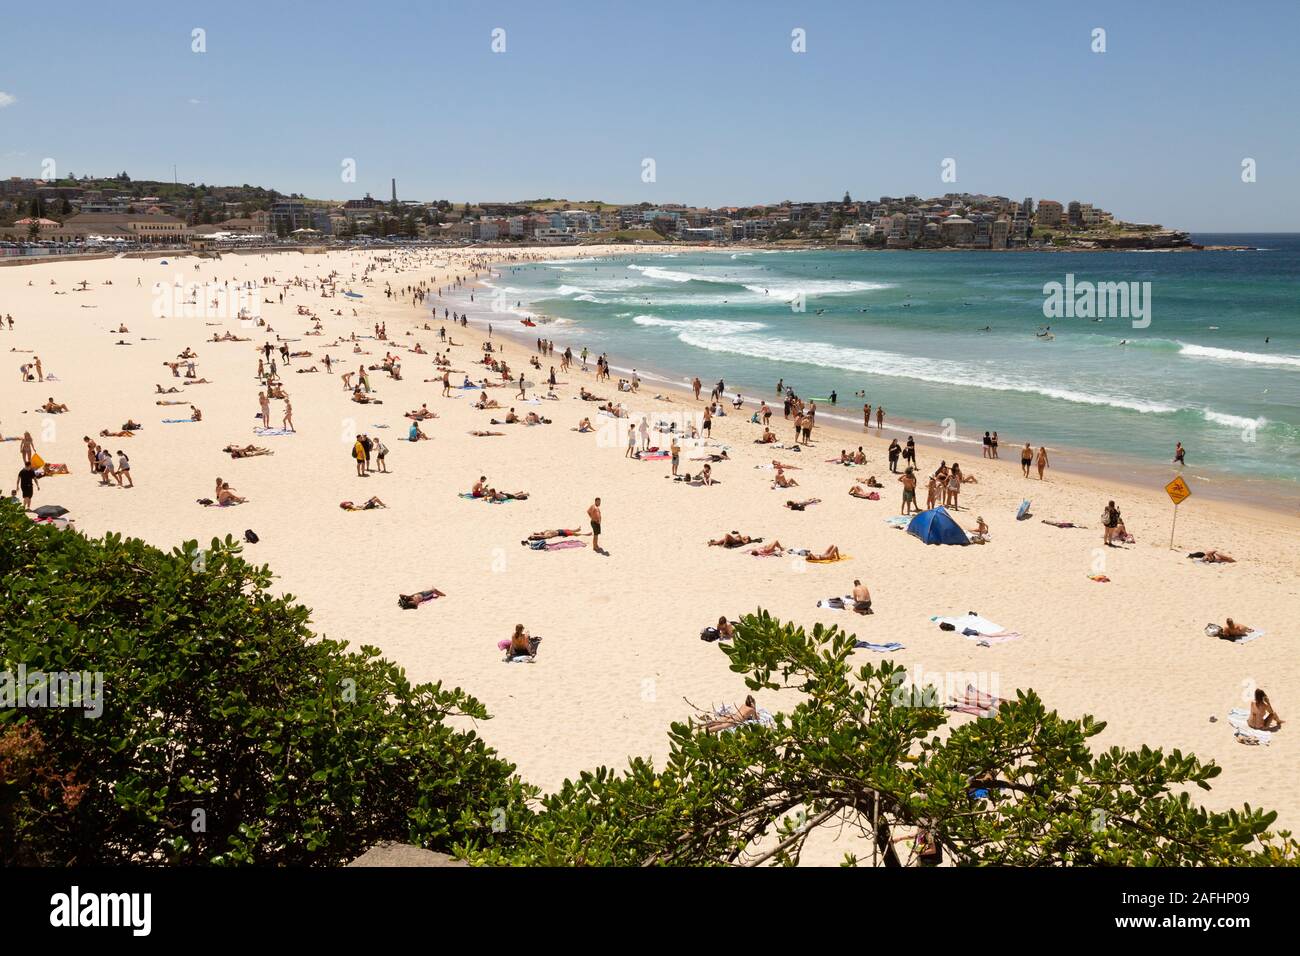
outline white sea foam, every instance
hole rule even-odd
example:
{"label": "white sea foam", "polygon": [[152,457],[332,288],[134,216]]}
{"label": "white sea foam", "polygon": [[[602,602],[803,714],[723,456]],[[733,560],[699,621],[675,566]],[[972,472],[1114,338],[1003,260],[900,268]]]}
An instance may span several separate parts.
{"label": "white sea foam", "polygon": [[1214,411],[1207,409],[1202,412],[1206,421],[1227,426],[1231,428],[1240,430],[1251,429],[1261,429],[1269,423],[1267,418],[1261,417],[1253,419]]}
{"label": "white sea foam", "polygon": [[635,324],[645,327],[659,327],[678,330],[682,332],[691,332],[718,335],[730,335],[760,331],[767,327],[764,323],[749,321],[719,320],[674,320],[643,313],[632,318]]}
{"label": "white sea foam", "polygon": [[1081,404],[1119,408],[1146,414],[1166,414],[1180,411],[1180,406],[1130,396],[1105,394],[1026,381],[1010,372],[999,374],[988,369],[947,360],[910,356],[884,351],[834,346],[826,343],[807,343],[771,337],[728,334],[712,335],[694,330],[682,330],[678,336],[679,341],[697,348],[783,362],[796,362],[881,376],[908,379],[940,385],[1030,394]]}
{"label": "white sea foam", "polygon": [[1300,356],[1248,352],[1229,349],[1195,345],[1179,342],[1180,348],[1179,354],[1187,357],[1225,361],[1231,361],[1255,364],[1300,367]]}

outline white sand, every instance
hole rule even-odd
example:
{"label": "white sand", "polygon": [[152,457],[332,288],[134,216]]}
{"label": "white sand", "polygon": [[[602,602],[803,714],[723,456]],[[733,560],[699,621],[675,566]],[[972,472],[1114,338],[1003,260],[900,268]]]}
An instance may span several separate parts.
{"label": "white sand", "polygon": [[[1300,779],[1293,772],[1299,730],[1288,727],[1266,748],[1236,744],[1225,716],[1259,683],[1286,718],[1300,708],[1300,676],[1291,655],[1299,604],[1295,518],[1191,499],[1180,509],[1175,550],[1168,550],[1171,508],[1162,488],[1136,489],[1065,474],[1067,455],[1056,451],[1046,483],[1021,478],[1014,447],[997,464],[961,456],[980,482],[965,489],[959,521],[969,527],[978,513],[992,525],[992,543],[979,548],[928,547],[883,522],[898,511],[900,493],[883,460],[888,438],[820,432],[801,456],[755,446],[748,414],[717,420],[714,437],[731,445],[733,461],[713,465],[717,487],[688,487],[667,481],[668,463],[624,460],[622,439],[609,447],[569,429],[596,407],[573,399],[579,383],[638,409],[682,412],[686,405],[625,396],[581,371],[560,375],[562,400],[535,407],[555,425],[500,427],[507,437],[470,438],[494,413],[471,409],[474,393],[443,400],[432,369],[437,333],[406,334],[427,312],[382,295],[383,284],[408,285],[435,272],[431,262],[407,275],[379,271],[370,287],[348,277],[383,252],[142,260],[114,259],[0,268],[0,313],[12,313],[17,329],[0,333],[0,432],[11,437],[29,429],[43,458],[70,465],[73,474],[44,480],[33,504],[63,504],[86,534],[123,531],[162,547],[255,529],[262,540],[245,554],[277,572],[282,587],[314,609],[313,626],[324,635],[377,646],[416,679],[461,685],[484,701],[495,719],[479,728],[530,780],[546,788],[600,762],[621,767],[630,754],[664,758],[668,724],[692,713],[684,699],[703,705],[740,701],[747,691],[719,648],[697,639],[702,626],[761,607],[800,624],[838,623],[873,641],[907,645],[889,657],[937,679],[972,671],[1001,695],[1032,686],[1063,715],[1093,714],[1109,723],[1095,744],[1182,748],[1225,768],[1205,802],[1220,808],[1247,802],[1280,810],[1282,826],[1300,827]],[[297,290],[262,313],[279,334],[301,338],[311,325],[294,310],[301,303],[322,316],[326,334],[290,343],[314,354],[281,371],[299,429],[296,437],[255,438],[257,352],[266,335],[228,320],[153,317],[151,283],[326,275],[333,268],[364,300]],[[327,350],[344,371],[380,361],[387,346],[365,339],[366,357],[328,345],[339,335],[367,333],[384,320],[395,348],[422,342],[430,357],[402,353],[404,382],[369,373],[383,406],[354,405],[335,374],[295,375]],[[88,472],[81,436],[118,428],[129,416],[146,426],[134,439],[102,439],[131,456],[136,489],[100,488]],[[835,542],[853,560],[825,567],[704,546],[729,529],[816,550]],[[583,549],[539,554],[519,545],[530,530],[586,526],[585,508],[603,497],[605,558]],[[155,406],[154,384],[181,385],[162,364],[190,345],[199,353],[198,373],[214,383],[182,388],[205,416],[198,424],[160,424],[188,410]],[[1022,640],[986,648],[937,629],[928,617],[970,610],[1024,634]],[[357,478],[348,453],[355,430],[384,437],[391,474]],[[519,622],[544,639],[535,665],[505,665],[496,646]],[[848,592],[856,576],[871,587],[877,613],[870,617],[816,608],[817,599]],[[1138,544],[1101,551],[1100,511],[1113,496]],[[1269,633],[1244,647],[1207,638],[1203,626],[1230,616]],[[482,473],[499,489],[531,491],[530,500],[493,505],[456,498]],[[776,455],[801,464],[798,490],[771,490],[771,472],[753,468]],[[481,378],[477,332],[455,329],[454,367]],[[22,385],[13,348],[34,350],[58,382]],[[219,474],[251,501],[235,509],[200,508]],[[433,441],[408,444],[403,412],[424,402],[442,417],[422,425]],[[436,586],[449,596],[415,610],[398,609],[396,594]],[[871,473],[886,484],[879,502],[854,500],[846,490]],[[233,461],[219,449],[230,442],[268,445],[275,456]],[[1214,547],[1236,555],[1236,565],[1196,565],[1184,553]],[[822,461],[865,443],[871,464],[850,470]],[[439,274],[468,274],[469,251],[438,252]],[[390,509],[346,514],[337,504],[380,495]],[[7,491],[20,464],[16,441],[3,450]],[[504,355],[516,371],[525,368],[530,349],[511,342]],[[54,417],[34,411],[49,395],[72,410]],[[791,497],[824,499],[801,514],[782,507]],[[203,340],[228,329],[254,342],[214,344]],[[1033,519],[1017,524],[1014,510],[1025,495],[1033,498]],[[928,473],[945,451],[921,449],[920,464]],[[1073,520],[1090,530],[1059,530],[1038,519]],[[833,861],[844,845],[820,848],[814,860]],[[790,437],[777,404],[774,428],[781,442]],[[514,391],[498,388],[492,395],[508,407]],[[787,702],[760,696],[759,704],[777,711]],[[573,257],[573,248],[538,253]]]}

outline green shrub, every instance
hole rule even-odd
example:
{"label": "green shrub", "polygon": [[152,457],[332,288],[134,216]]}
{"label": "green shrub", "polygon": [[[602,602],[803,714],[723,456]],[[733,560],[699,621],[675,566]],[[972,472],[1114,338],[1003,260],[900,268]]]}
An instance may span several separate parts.
{"label": "green shrub", "polygon": [[402,670],[369,647],[349,652],[344,643],[315,638],[308,626],[309,611],[290,596],[270,595],[271,572],[248,564],[229,537],[200,555],[194,541],[170,553],[112,533],[101,540],[34,524],[12,504],[0,502],[0,671],[95,671],[103,673],[103,713],[97,720],[70,709],[0,709],[0,827],[0,863],[79,864],[163,863],[329,865],[349,861],[378,840],[394,839],[442,850],[494,843],[512,832],[493,833],[493,824],[521,817],[531,792],[461,718],[487,719],[483,705],[458,689],[409,684]]}

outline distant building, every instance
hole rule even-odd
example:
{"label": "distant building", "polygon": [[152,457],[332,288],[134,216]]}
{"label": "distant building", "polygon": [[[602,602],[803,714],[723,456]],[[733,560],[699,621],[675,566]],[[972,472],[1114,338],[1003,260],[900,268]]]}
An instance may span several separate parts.
{"label": "distant building", "polygon": [[1082,212],[1082,204],[1077,201],[1070,201],[1067,208],[1067,217],[1068,225],[1072,228],[1081,228],[1083,225]]}
{"label": "distant building", "polygon": [[1036,221],[1039,226],[1050,228],[1058,228],[1061,224],[1064,208],[1060,202],[1049,200],[1039,200],[1037,207]]}

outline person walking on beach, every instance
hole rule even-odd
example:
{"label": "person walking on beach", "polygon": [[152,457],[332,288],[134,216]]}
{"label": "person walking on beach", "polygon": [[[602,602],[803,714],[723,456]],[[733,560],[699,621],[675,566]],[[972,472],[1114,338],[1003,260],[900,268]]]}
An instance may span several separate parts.
{"label": "person walking on beach", "polygon": [[593,540],[592,545],[593,549],[596,553],[603,554],[607,553],[599,546],[599,538],[601,531],[601,522],[602,518],[601,505],[601,500],[598,496],[594,501],[593,505],[588,508],[587,513],[591,524]]}
{"label": "person walking on beach", "polygon": [[1044,446],[1040,446],[1037,454],[1037,458],[1036,462],[1038,475],[1040,481],[1044,480],[1044,473],[1049,464],[1047,451]]}
{"label": "person walking on beach", "polygon": [[897,467],[901,451],[901,447],[897,441],[897,439],[893,439],[888,450],[888,456],[889,466],[891,473],[897,473]]}
{"label": "person walking on beach", "polygon": [[293,411],[292,404],[286,393],[285,402],[285,408],[282,420],[282,428],[292,432],[296,430],[294,426],[292,417]]}
{"label": "person walking on beach", "polygon": [[1021,461],[1022,471],[1025,478],[1030,477],[1030,468],[1034,455],[1030,443],[1026,442],[1021,452]]}
{"label": "person walking on beach", "polygon": [[39,488],[39,476],[36,470],[31,467],[30,461],[26,461],[18,473],[17,477],[20,494],[24,511],[30,511],[34,490]]}
{"label": "person walking on beach", "polygon": [[625,454],[625,458],[630,458],[637,457],[637,449],[636,428],[634,424],[629,423],[628,430],[627,444]]}
{"label": "person walking on beach", "polygon": [[[134,484],[131,475],[131,469],[129,459],[125,452],[119,449],[117,452],[118,458],[118,465],[115,477],[120,487],[133,488]],[[127,483],[123,485],[124,478]]]}
{"label": "person walking on beach", "polygon": [[1174,463],[1182,467],[1185,463],[1185,450],[1181,443],[1182,442],[1177,442],[1175,452]]}

